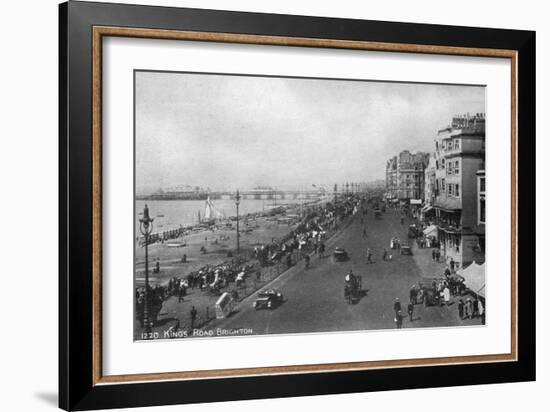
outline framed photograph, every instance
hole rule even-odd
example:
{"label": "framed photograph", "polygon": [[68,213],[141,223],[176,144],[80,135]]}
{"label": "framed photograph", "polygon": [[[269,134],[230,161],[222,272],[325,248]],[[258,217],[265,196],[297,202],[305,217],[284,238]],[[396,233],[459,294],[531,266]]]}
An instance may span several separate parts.
{"label": "framed photograph", "polygon": [[535,170],[535,32],[524,31],[80,2],[60,4],[60,378],[60,408],[81,410],[535,380]]}

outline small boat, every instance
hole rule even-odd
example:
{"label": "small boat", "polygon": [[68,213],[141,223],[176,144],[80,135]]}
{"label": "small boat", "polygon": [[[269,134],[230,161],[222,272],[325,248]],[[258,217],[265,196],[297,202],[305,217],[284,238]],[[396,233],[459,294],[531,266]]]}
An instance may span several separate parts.
{"label": "small boat", "polygon": [[199,221],[201,224],[205,224],[209,226],[215,224],[217,220],[221,220],[223,218],[223,214],[219,211],[218,211],[208,196],[205,205],[204,217],[201,219],[199,210]]}
{"label": "small boat", "polygon": [[184,247],[188,245],[184,242],[170,242],[165,244],[167,247],[174,248]]}

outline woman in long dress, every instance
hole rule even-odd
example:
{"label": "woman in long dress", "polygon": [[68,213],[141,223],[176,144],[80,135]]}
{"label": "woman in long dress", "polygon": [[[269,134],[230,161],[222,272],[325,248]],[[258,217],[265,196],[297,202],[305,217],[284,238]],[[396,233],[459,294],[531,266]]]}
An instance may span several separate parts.
{"label": "woman in long dress", "polygon": [[449,305],[450,299],[450,291],[448,287],[446,285],[445,288],[443,290],[444,300],[446,305]]}

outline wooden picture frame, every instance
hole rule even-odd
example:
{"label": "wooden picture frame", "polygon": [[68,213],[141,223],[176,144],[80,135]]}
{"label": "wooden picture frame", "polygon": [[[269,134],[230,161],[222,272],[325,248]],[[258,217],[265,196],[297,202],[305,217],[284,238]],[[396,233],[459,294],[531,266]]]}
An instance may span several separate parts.
{"label": "wooden picture frame", "polygon": [[[535,33],[528,31],[459,27],[205,10],[77,2],[60,4],[59,46],[60,127],[59,160],[60,173],[59,322],[59,407],[68,410],[77,410],[297,396],[534,380],[535,376],[535,163]],[[109,177],[102,174],[102,40],[105,36],[285,46],[503,58],[511,60],[512,74],[511,124],[512,136],[511,180],[512,184],[512,240],[511,353],[505,354],[304,365],[106,376],[102,372],[102,182]]]}

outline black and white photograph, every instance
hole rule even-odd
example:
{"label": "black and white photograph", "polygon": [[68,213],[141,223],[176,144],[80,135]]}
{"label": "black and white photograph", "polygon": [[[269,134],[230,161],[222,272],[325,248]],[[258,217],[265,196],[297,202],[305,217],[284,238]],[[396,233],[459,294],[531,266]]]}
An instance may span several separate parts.
{"label": "black and white photograph", "polygon": [[134,279],[134,341],[385,330],[398,334],[401,328],[482,327],[486,324],[485,262],[486,184],[485,168],[486,92],[485,85],[392,82],[380,80],[289,77],[135,69],[134,76],[134,240]]}

